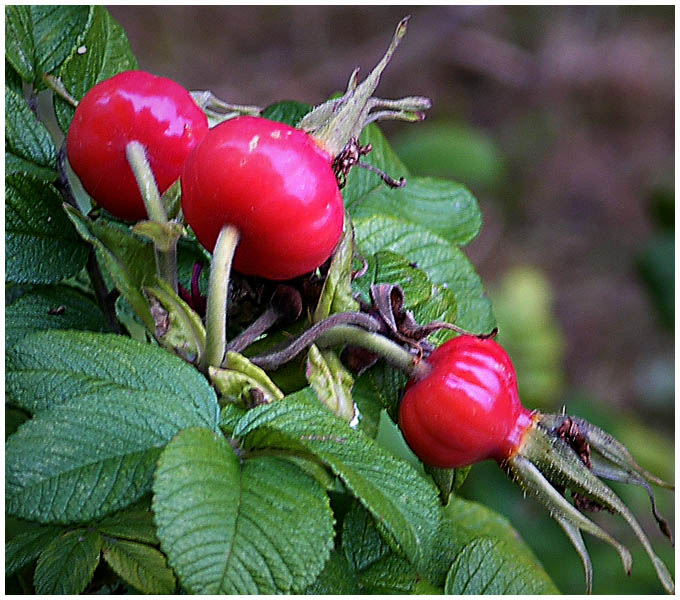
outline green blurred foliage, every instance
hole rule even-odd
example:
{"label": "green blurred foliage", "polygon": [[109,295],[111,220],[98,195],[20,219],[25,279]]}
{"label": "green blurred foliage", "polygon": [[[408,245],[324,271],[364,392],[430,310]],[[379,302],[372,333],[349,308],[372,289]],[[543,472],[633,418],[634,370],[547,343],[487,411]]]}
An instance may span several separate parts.
{"label": "green blurred foliage", "polygon": [[505,176],[505,160],[500,150],[492,138],[480,129],[461,123],[444,120],[434,120],[425,123],[416,128],[405,129],[392,140],[396,152],[412,173],[423,175],[448,177],[464,183],[475,191],[495,189]]}
{"label": "green blurred foliage", "polygon": [[525,266],[512,268],[490,292],[499,328],[498,340],[507,350],[517,370],[520,394],[523,402],[528,408],[554,409],[564,388],[564,378],[563,366],[565,346],[564,336],[553,314],[553,293],[550,283],[541,271],[534,267]]}

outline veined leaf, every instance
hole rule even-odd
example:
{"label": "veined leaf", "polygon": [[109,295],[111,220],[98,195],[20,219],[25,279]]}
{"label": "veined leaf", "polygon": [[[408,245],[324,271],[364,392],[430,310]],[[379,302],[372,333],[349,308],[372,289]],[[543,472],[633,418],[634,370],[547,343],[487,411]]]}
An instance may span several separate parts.
{"label": "veined leaf", "polygon": [[289,461],[269,457],[251,458],[241,464],[226,439],[206,429],[195,428],[180,433],[167,447],[160,458],[154,484],[154,511],[162,547],[185,588],[192,593],[216,593],[240,594],[300,592],[313,582],[322,569],[332,547],[333,523],[327,496],[316,482]]}
{"label": "veined leaf", "polygon": [[107,536],[155,545],[158,544],[151,506],[150,495],[139,502],[122,510],[108,516],[96,522],[95,527],[99,532]]}
{"label": "veined leaf", "polygon": [[351,391],[353,384],[353,377],[341,362],[334,350],[321,351],[313,344],[309,350],[306,363],[306,377],[321,403],[327,407],[331,412],[349,423],[353,420],[355,412]]}
{"label": "veined leaf", "polygon": [[35,73],[34,61],[35,57],[35,46],[32,33],[31,7],[24,5],[7,5],[5,9],[5,57],[24,81],[33,81]]}
{"label": "veined leaf", "polygon": [[39,167],[53,170],[52,180],[56,175],[56,151],[47,128],[38,120],[35,114],[31,111],[23,97],[6,87],[5,92],[5,130],[6,150],[20,158]]}
{"label": "veined leaf", "polygon": [[234,437],[243,437],[246,447],[252,448],[272,446],[306,451],[315,455],[332,469],[344,482],[347,487],[377,519],[380,528],[394,546],[402,551],[412,563],[418,564],[422,557],[421,549],[435,532],[440,516],[437,494],[434,485],[407,463],[392,456],[369,438],[352,428],[319,404],[313,392],[307,388],[280,401],[253,409],[245,415],[234,430]]}
{"label": "veined leaf", "polygon": [[311,111],[313,107],[311,105],[295,101],[281,101],[266,107],[262,112],[261,117],[287,124],[293,127],[297,125],[304,115]]}
{"label": "veined leaf", "polygon": [[[80,100],[90,88],[99,82],[111,77],[119,72],[137,68],[137,62],[131,51],[129,43],[124,31],[103,6],[98,5],[91,8],[83,34],[76,40],[77,51],[72,52],[59,71],[59,77],[68,91],[76,100]],[[67,130],[75,110],[63,100],[55,95],[55,110],[59,124],[63,131]]]}
{"label": "veined leaf", "polygon": [[435,234],[417,225],[391,217],[381,216],[355,220],[355,238],[360,252],[365,255],[384,250],[388,250],[409,258],[421,269],[425,272],[433,283],[444,285],[454,294],[457,306],[456,324],[465,329],[476,332],[489,332],[495,325],[490,303],[484,292],[481,280],[461,250]]}
{"label": "veined leaf", "polygon": [[17,535],[5,543],[5,573],[6,577],[36,560],[45,547],[64,532],[63,528],[47,525],[41,525],[32,523],[27,525],[29,529]]}
{"label": "veined leaf", "polygon": [[58,176],[56,172],[50,168],[40,167],[35,163],[7,151],[5,153],[5,172],[6,176],[18,173],[25,174],[46,182],[54,182]]}
{"label": "veined leaf", "polygon": [[401,220],[414,223],[441,236],[449,243],[463,245],[474,239],[479,232],[482,223],[481,214],[476,200],[469,190],[459,183],[441,179],[409,176],[405,188],[391,189],[385,185],[375,188],[355,202],[350,208],[353,218],[357,219],[380,215],[392,216]]}
{"label": "veined leaf", "polygon": [[73,287],[63,285],[59,286],[40,286],[29,291],[5,308],[5,343],[7,349],[27,335],[36,331],[51,329],[76,329],[94,331],[103,331],[107,329],[102,312],[93,299]]}
{"label": "veined leaf", "polygon": [[12,397],[37,412],[33,419],[22,425],[6,444],[5,476],[6,510],[12,515],[41,522],[66,523],[95,519],[131,504],[150,490],[153,471],[162,448],[178,431],[195,426],[218,430],[219,410],[215,395],[205,379],[192,367],[161,349],[119,336],[69,331],[47,331],[28,336],[12,349],[8,368]]}
{"label": "veined leaf", "polygon": [[333,550],[323,570],[315,582],[305,590],[305,594],[310,595],[356,595],[360,593],[360,589],[355,575],[350,568],[347,560],[343,553],[337,550]]}
{"label": "veined leaf", "polygon": [[168,568],[165,556],[158,550],[150,546],[131,541],[111,539],[105,542],[103,548],[103,557],[113,570],[127,583],[145,594],[172,594],[176,587],[176,581],[172,570]]}
{"label": "veined leaf", "polygon": [[62,210],[62,199],[57,190],[50,184],[25,174],[15,173],[6,176],[5,204],[6,216],[6,280],[17,283],[53,283],[76,274],[84,266],[87,256],[87,247],[79,238]]}
{"label": "veined leaf", "polygon": [[53,540],[44,550],[41,554],[36,567],[34,579],[36,594],[79,594],[83,592],[90,581],[95,569],[99,563],[102,540],[98,533],[90,529],[75,529]]}
{"label": "veined leaf", "polygon": [[512,547],[505,542],[496,538],[482,536],[474,539],[463,547],[453,562],[446,580],[445,594],[511,594],[515,595],[538,594],[556,594],[557,590],[545,572],[536,564],[524,560],[514,552]]}

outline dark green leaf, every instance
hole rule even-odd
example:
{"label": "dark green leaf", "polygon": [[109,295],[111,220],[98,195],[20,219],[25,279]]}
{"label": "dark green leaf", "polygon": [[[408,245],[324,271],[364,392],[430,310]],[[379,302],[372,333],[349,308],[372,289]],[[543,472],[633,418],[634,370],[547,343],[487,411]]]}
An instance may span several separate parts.
{"label": "dark green leaf", "polygon": [[313,107],[305,103],[294,101],[280,101],[265,108],[262,112],[261,117],[287,124],[293,127],[297,125],[304,115],[311,111]]}
{"label": "dark green leaf", "polygon": [[7,384],[15,400],[38,414],[22,426],[6,443],[6,509],[10,514],[36,521],[66,523],[98,518],[132,503],[149,491],[156,461],[163,446],[180,430],[195,426],[218,429],[219,408],[212,388],[194,368],[163,350],[119,336],[69,331],[48,331],[27,336],[11,350],[8,360]]}
{"label": "dark green leaf", "polygon": [[158,544],[151,506],[150,496],[127,508],[106,517],[95,524],[96,529],[101,533],[108,536],[136,541],[154,545]]}
{"label": "dark green leaf", "polygon": [[274,446],[310,452],[330,467],[343,481],[347,487],[379,521],[380,527],[395,547],[400,549],[416,565],[422,557],[421,550],[437,526],[439,517],[438,497],[433,485],[407,463],[397,459],[375,443],[321,406],[313,393],[307,388],[278,402],[258,407],[246,413],[234,431],[236,437],[245,437],[246,447]]}
{"label": "dark green leaf", "polygon": [[41,525],[30,523],[27,530],[17,535],[7,542],[5,546],[5,574],[8,576],[36,560],[45,547],[49,544],[57,537],[61,535],[64,530],[59,527]]}
{"label": "dark green leaf", "polygon": [[16,93],[21,97],[24,98],[23,83],[21,77],[9,62],[6,57],[5,62],[5,86],[9,89]]}
{"label": "dark green leaf", "polygon": [[154,331],[156,325],[149,308],[148,302],[141,290],[148,285],[153,285],[156,281],[156,267],[153,244],[130,231],[126,226],[102,219],[92,221],[74,208],[66,206],[67,214],[75,225],[78,232],[83,238],[95,246],[100,264],[104,267],[116,286],[149,331]]}
{"label": "dark green leaf", "polygon": [[103,331],[107,329],[102,312],[93,299],[73,287],[62,285],[60,286],[42,286],[34,288],[19,298],[5,309],[5,343],[7,349],[28,334],[36,331],[50,329],[74,329],[94,331]]}
{"label": "dark green leaf", "polygon": [[[389,366],[383,362],[379,362],[356,379],[354,391],[358,403],[360,398],[373,398],[376,404],[379,418],[380,409],[386,408],[392,419],[396,421],[399,402],[408,378],[404,373]],[[363,410],[363,404],[359,404],[359,409]]]}
{"label": "dark green leaf", "polygon": [[6,177],[5,205],[6,211],[6,280],[18,283],[53,283],[77,273],[84,266],[87,256],[87,247],[79,238],[63,211],[61,196],[52,185],[25,174],[11,174]]}
{"label": "dark green leaf", "polygon": [[556,594],[557,590],[547,575],[537,564],[526,561],[519,557],[507,543],[499,539],[487,537],[479,537],[466,544],[455,558],[446,580],[445,589],[446,594],[512,594],[516,595],[539,594]]}
{"label": "dark green leaf", "polygon": [[323,570],[317,579],[304,593],[308,595],[355,595],[360,593],[360,591],[355,575],[350,568],[346,558],[339,550],[333,550]]}
{"label": "dark green leaf", "polygon": [[99,563],[102,540],[99,534],[93,530],[83,529],[77,529],[61,536],[52,541],[45,549],[39,557],[35,572],[34,581],[36,593],[53,595],[60,594],[79,594],[83,592],[90,581],[95,569]]}
{"label": "dark green leaf", "polygon": [[[77,41],[78,51],[71,53],[59,72],[59,77],[71,95],[79,101],[89,89],[99,82],[111,77],[119,72],[137,68],[137,61],[132,53],[124,31],[103,6],[98,5],[91,8],[84,34]],[[63,100],[55,95],[55,110],[59,124],[63,131],[67,130],[75,110]]]}
{"label": "dark green leaf", "polygon": [[56,151],[48,130],[37,118],[31,110],[23,97],[6,87],[5,92],[5,130],[6,152],[10,152],[19,158],[34,164],[38,167],[54,170],[56,169]]}
{"label": "dark green leaf", "polygon": [[208,430],[195,428],[183,432],[167,446],[160,458],[154,484],[154,511],[162,547],[185,588],[192,593],[216,593],[240,594],[300,592],[313,582],[322,570],[332,545],[333,525],[328,499],[318,484],[290,462],[270,457],[252,458],[241,465],[231,446],[223,437]]}
{"label": "dark green leaf", "polygon": [[461,250],[455,245],[448,243],[444,239],[417,225],[391,217],[376,216],[355,221],[356,242],[360,252],[364,255],[375,253],[382,250],[388,250],[409,258],[426,273],[432,282],[448,287],[454,294],[457,306],[456,324],[465,329],[476,332],[489,332],[495,324],[490,303],[484,292],[481,280]]}
{"label": "dark green leaf", "polygon": [[5,176],[17,173],[22,173],[47,182],[53,182],[58,178],[57,172],[49,168],[40,167],[33,162],[20,157],[10,152],[5,152]]}
{"label": "dark green leaf", "polygon": [[353,218],[358,219],[378,215],[392,216],[404,221],[411,222],[437,234],[450,243],[464,245],[476,237],[481,227],[481,214],[475,198],[463,185],[448,180],[410,176],[405,187],[397,189],[392,189],[384,185],[376,188],[349,207]]}
{"label": "dark green leaf", "polygon": [[33,81],[35,72],[34,68],[35,52],[32,29],[31,7],[24,5],[7,5],[5,9],[5,55],[7,59],[22,79],[29,82]]}
{"label": "dark green leaf", "polygon": [[87,6],[65,5],[56,6],[48,5],[30,6],[33,25],[33,36],[35,47],[36,64],[39,77],[43,73],[49,73],[60,66],[74,49],[78,38],[85,28],[91,9]]}
{"label": "dark green leaf", "polygon": [[31,417],[23,410],[12,408],[5,406],[5,440],[18,429],[18,427]]}
{"label": "dark green leaf", "polygon": [[153,547],[135,542],[123,540],[106,540],[103,549],[103,557],[113,570],[117,574],[127,583],[144,594],[172,594],[176,587],[176,581],[172,570],[167,567],[166,559],[164,555]]}

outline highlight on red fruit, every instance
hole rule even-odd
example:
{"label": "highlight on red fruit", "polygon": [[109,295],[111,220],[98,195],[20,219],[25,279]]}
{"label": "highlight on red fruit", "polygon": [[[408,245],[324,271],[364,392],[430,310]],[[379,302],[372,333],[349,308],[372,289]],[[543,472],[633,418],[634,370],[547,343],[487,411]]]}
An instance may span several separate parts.
{"label": "highlight on red fruit", "polygon": [[78,104],[66,138],[67,159],[89,195],[101,206],[113,215],[124,220],[134,221],[146,218],[146,209],[135,178],[127,160],[125,150],[129,142],[138,140],[143,146],[161,194],[178,179],[188,154],[208,133],[208,121],[187,90],[173,80],[142,71],[133,70],[120,73],[93,86]]}
{"label": "highlight on red fruit", "polygon": [[425,463],[442,468],[458,468],[488,459],[503,461],[517,449],[524,433],[533,422],[532,413],[523,407],[520,402],[515,371],[508,355],[498,343],[491,339],[482,339],[472,335],[462,335],[447,342],[435,350],[427,360],[431,370],[423,379],[410,381],[401,402],[399,414],[399,424],[409,446]]}
{"label": "highlight on red fruit", "polygon": [[212,251],[222,227],[231,225],[238,229],[240,237],[233,264],[236,270],[247,275],[255,275],[274,280],[285,280],[313,271],[329,258],[341,237],[344,221],[344,206],[335,175],[331,167],[332,157],[322,150],[308,134],[285,124],[258,117],[242,116],[223,122],[212,129],[188,157],[182,175],[182,207],[185,218],[203,246]]}

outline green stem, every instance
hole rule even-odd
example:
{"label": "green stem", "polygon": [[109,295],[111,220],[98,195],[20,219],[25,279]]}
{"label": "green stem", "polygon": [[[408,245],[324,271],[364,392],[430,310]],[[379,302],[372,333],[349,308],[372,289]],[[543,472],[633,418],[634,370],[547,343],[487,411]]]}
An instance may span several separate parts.
{"label": "green stem", "polygon": [[[156,183],[154,175],[147,158],[145,148],[139,141],[131,141],[126,147],[126,156],[136,180],[150,220],[163,226],[168,223],[167,213]],[[178,289],[176,247],[177,239],[173,239],[168,248],[161,248],[158,244],[154,244],[157,269],[158,276],[169,284],[176,293]]]}
{"label": "green stem", "polygon": [[234,226],[226,225],[221,230],[214,248],[210,271],[206,315],[206,351],[201,366],[205,371],[209,366],[220,367],[225,353],[228,291],[231,267],[234,255],[239,239],[239,232]]}
{"label": "green stem", "polygon": [[74,107],[78,107],[78,102],[68,91],[60,79],[50,74],[44,74],[42,79],[47,86],[55,93]]}
{"label": "green stem", "polygon": [[324,333],[315,343],[320,347],[325,347],[337,345],[347,345],[358,346],[379,355],[389,363],[403,371],[410,377],[420,379],[427,375],[430,369],[429,364],[415,356],[393,341],[377,333],[373,333],[359,327],[348,325],[339,325]]}

